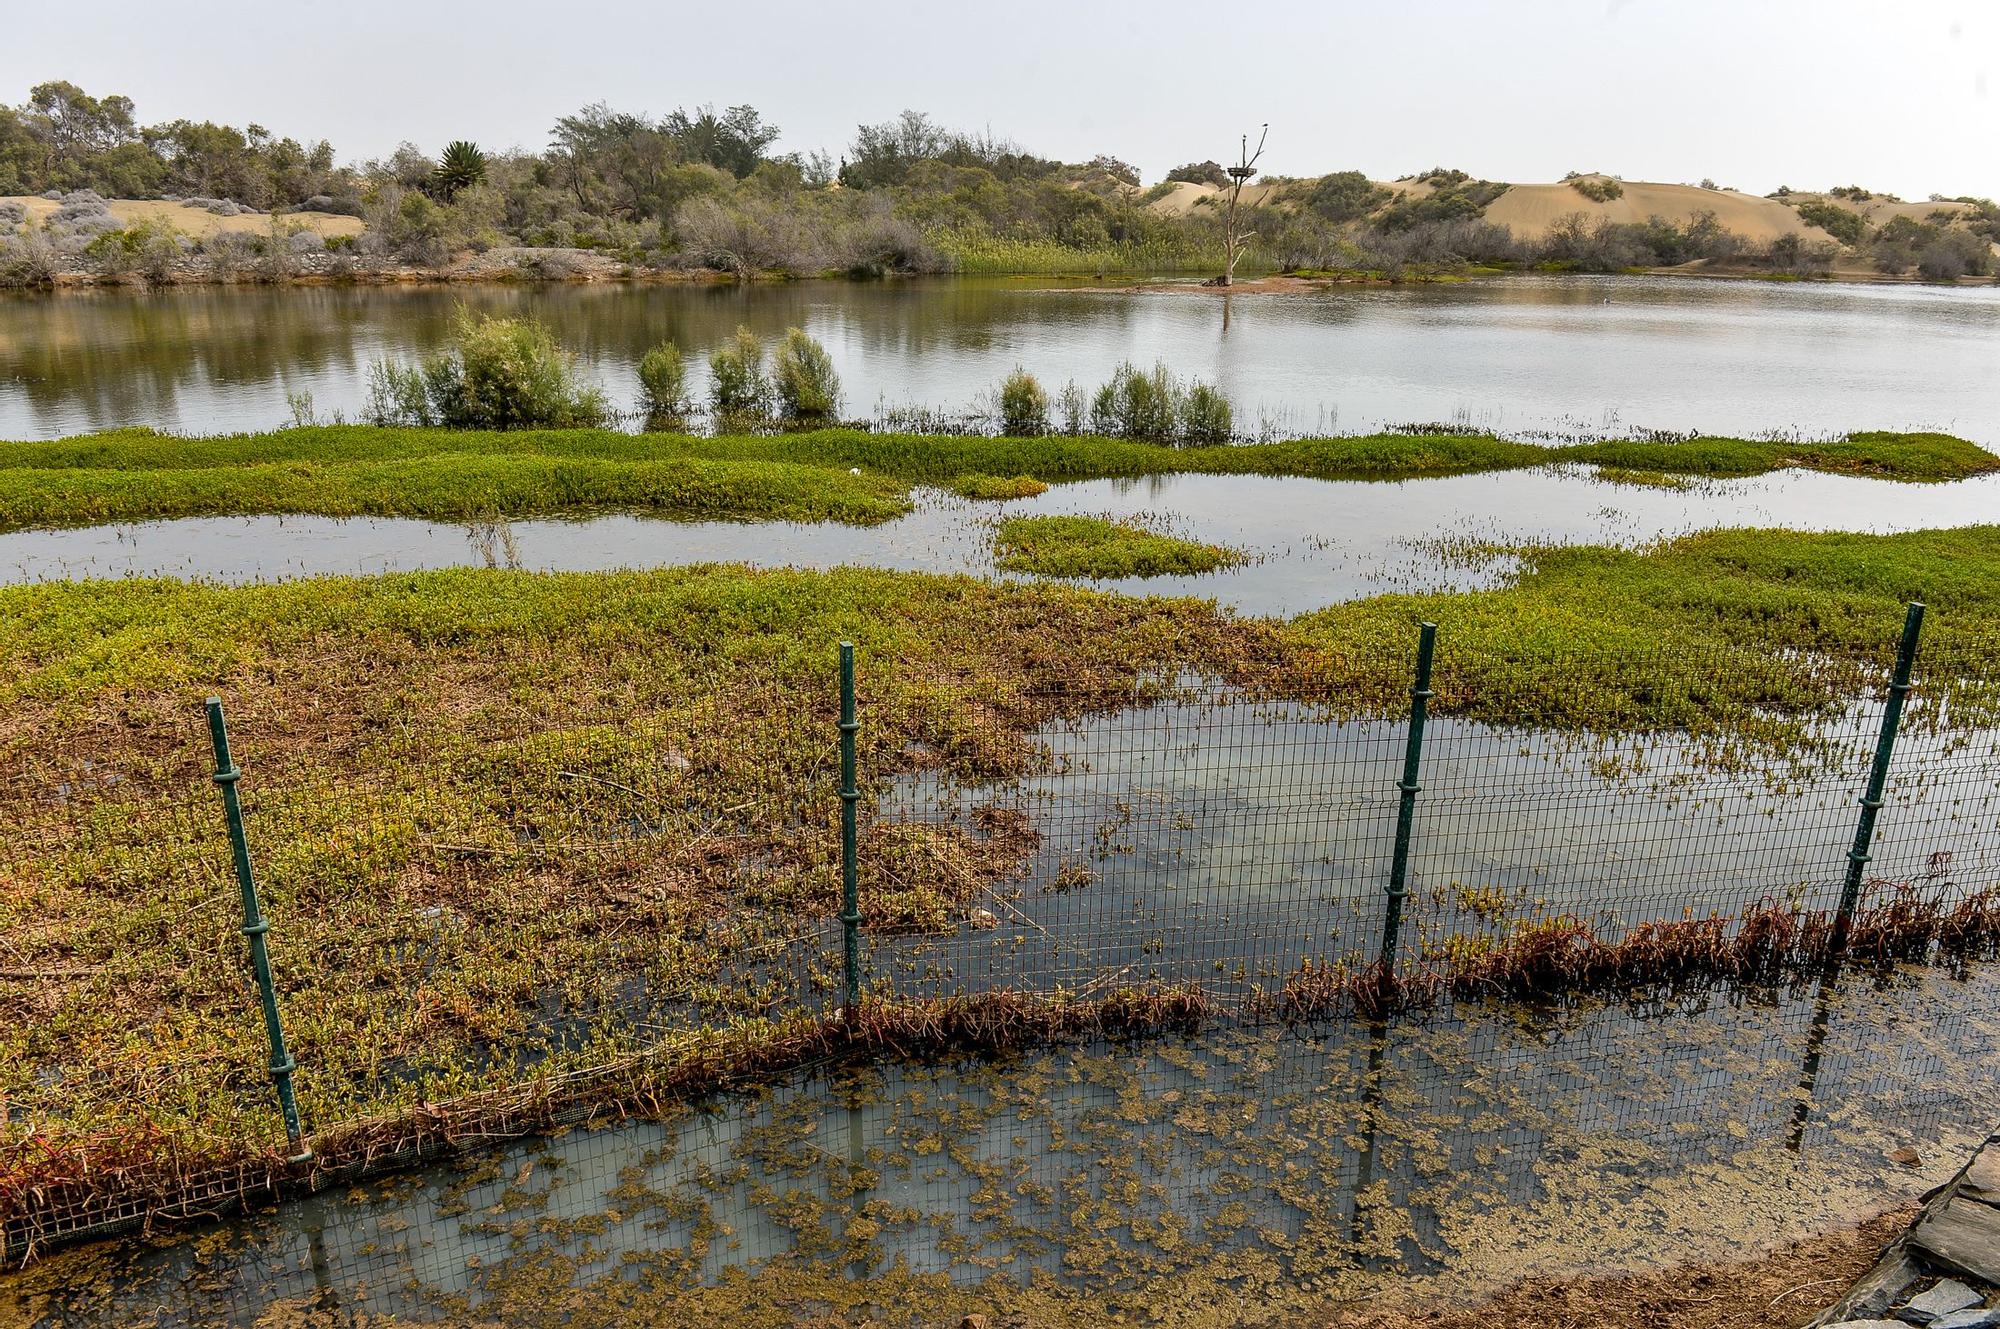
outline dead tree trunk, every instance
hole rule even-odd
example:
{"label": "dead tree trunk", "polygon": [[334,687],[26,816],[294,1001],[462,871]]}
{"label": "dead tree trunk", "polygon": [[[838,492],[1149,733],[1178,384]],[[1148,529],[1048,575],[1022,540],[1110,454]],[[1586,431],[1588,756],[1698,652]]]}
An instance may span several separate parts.
{"label": "dead tree trunk", "polygon": [[1248,149],[1247,135],[1242,137],[1238,164],[1224,170],[1231,180],[1225,225],[1226,262],[1224,271],[1217,284],[1226,287],[1233,284],[1234,270],[1248,241],[1254,238],[1254,232],[1238,231],[1239,200],[1243,187],[1255,173],[1255,164],[1262,154],[1268,134],[1268,123],[1261,127],[1259,145],[1254,154]]}

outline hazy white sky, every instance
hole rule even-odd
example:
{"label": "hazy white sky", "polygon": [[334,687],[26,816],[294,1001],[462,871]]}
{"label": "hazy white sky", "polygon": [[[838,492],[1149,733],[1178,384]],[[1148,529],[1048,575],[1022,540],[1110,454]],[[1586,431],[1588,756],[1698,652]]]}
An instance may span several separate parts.
{"label": "hazy white sky", "polygon": [[13,5],[0,55],[0,101],[21,102],[30,84],[53,77],[135,97],[142,122],[188,117],[263,124],[282,135],[331,138],[343,159],[383,155],[405,138],[431,151],[453,137],[539,149],[554,118],[594,100],[659,114],[678,105],[753,103],[784,130],[780,149],[842,149],[857,124],[918,107],[957,127],[989,128],[1043,154],[1077,161],[1104,150],[1136,163],[1150,181],[1181,160],[1226,156],[1242,129],[1272,123],[1266,169],[1294,175],[1357,167],[1380,179],[1442,164],[1509,181],[1550,180],[1571,169],[1612,171],[1634,180],[1715,181],[1755,192],[1856,183],[1918,199],[1929,193],[2000,195],[2000,0],[1267,0],[1261,4],[1065,0],[673,3],[656,0],[357,0],[259,5],[238,0],[98,0],[89,6]]}

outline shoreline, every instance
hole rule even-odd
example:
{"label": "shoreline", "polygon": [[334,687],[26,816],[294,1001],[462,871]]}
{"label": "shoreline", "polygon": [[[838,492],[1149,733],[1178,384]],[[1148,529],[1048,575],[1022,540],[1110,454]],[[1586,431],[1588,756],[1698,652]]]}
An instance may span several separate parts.
{"label": "shoreline", "polygon": [[1482,267],[1388,276],[1366,272],[1289,272],[1242,278],[1225,287],[1204,276],[1154,273],[1083,275],[1051,271],[900,273],[861,277],[838,272],[801,276],[774,271],[734,272],[697,268],[655,268],[633,264],[600,251],[509,247],[439,266],[361,263],[345,256],[303,263],[301,270],[277,272],[259,266],[224,275],[183,262],[162,278],[132,272],[63,271],[47,283],[0,285],[0,293],[29,295],[195,288],[290,287],[306,288],[485,285],[532,286],[617,284],[700,286],[828,281],[857,284],[934,279],[1044,282],[1036,291],[1222,295],[1299,294],[1344,287],[1417,287],[1537,277],[1674,277],[1709,281],[1916,286],[1956,289],[2000,287],[2000,278],[1963,277],[1948,283],[1858,268],[1808,274],[1699,263],[1606,272]]}

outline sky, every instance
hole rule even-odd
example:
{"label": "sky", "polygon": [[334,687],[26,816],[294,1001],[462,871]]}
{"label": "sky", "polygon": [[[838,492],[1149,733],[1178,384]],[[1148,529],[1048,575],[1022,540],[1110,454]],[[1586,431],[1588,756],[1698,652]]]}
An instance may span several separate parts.
{"label": "sky", "polygon": [[1252,5],[1056,0],[690,4],[645,0],[342,0],[334,4],[251,5],[238,0],[95,0],[84,17],[62,5],[20,5],[0,46],[0,101],[21,102],[32,84],[54,77],[135,98],[142,123],[185,118],[262,124],[281,136],[331,139],[343,161],[385,156],[406,139],[429,151],[462,136],[489,148],[543,148],[554,119],[593,101],[660,115],[678,106],[753,104],[784,131],[778,150],[841,152],[856,127],[916,107],[957,128],[988,129],[1043,155],[1076,162],[1105,151],[1137,165],[1150,183],[1179,162],[1229,156],[1242,133],[1270,123],[1265,170],[1302,176],[1353,168],[1383,179],[1444,165],[1503,181],[1550,181],[1571,170],[1612,172],[1630,180],[1718,183],[1756,193],[1855,184],[1905,197],[2000,194],[2000,0],[1268,0]]}

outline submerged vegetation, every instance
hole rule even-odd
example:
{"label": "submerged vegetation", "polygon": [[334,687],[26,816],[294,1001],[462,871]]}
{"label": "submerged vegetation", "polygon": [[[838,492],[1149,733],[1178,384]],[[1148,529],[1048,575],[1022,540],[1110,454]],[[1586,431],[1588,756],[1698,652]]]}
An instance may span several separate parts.
{"label": "submerged vegetation", "polygon": [[[1415,621],[1442,624],[1434,706],[1440,715],[1581,736],[1683,732],[1712,740],[1712,759],[1744,769],[1805,750],[1875,687],[1907,597],[1932,605],[1913,724],[1957,732],[1991,722],[2000,645],[2000,527],[1882,537],[1732,532],[1689,537],[1653,551],[1544,550],[1516,586],[1475,594],[1376,598],[1283,623],[1232,616],[1200,601],[1125,598],[1066,587],[865,571],[751,573],[715,568],[583,576],[461,571],[224,588],[171,581],[58,583],[0,588],[0,748],[21,776],[0,793],[12,834],[0,850],[0,940],[26,981],[0,990],[0,1076],[11,1101],[0,1201],[58,1182],[96,1188],[123,1166],[149,1176],[243,1155],[276,1170],[259,1027],[247,1016],[197,699],[211,690],[229,699],[303,1104],[330,1158],[533,1120],[580,1095],[616,1109],[855,1040],[903,1048],[994,1045],[1066,1029],[1132,1031],[1204,1018],[1210,998],[1186,991],[1107,991],[1050,1007],[1014,994],[885,1009],[856,1033],[784,1013],[826,981],[826,954],[798,937],[839,907],[831,643],[851,638],[863,658],[862,796],[884,810],[898,779],[923,773],[969,788],[1034,770],[1042,726],[1168,698],[1189,673],[1358,719],[1401,714]],[[1614,974],[1642,982],[1727,963],[1754,977],[1816,951],[1821,924],[1786,912],[1789,930],[1746,943],[1709,924],[1591,939],[1560,917],[1513,928],[1488,947],[1445,954],[1447,980],[1474,993]],[[866,927],[882,935],[952,926],[967,902],[1002,882],[1034,834],[992,808],[959,827],[877,816],[861,841]],[[1872,887],[1864,954],[1989,947],[2000,912],[1911,911]],[[1376,991],[1362,969],[1259,976],[1258,999],[1301,1018]],[[694,1015],[706,1032],[633,1058]],[[152,439],[103,439],[69,447],[144,448]]]}
{"label": "submerged vegetation", "polygon": [[1223,568],[1244,560],[1240,551],[1166,535],[1130,522],[1083,516],[1014,517],[1000,522],[993,537],[997,568],[1059,578],[1103,579],[1197,574]]}
{"label": "submerged vegetation", "polygon": [[[0,446],[0,529],[203,515],[283,513],[459,518],[540,515],[625,508],[680,518],[831,520],[874,523],[907,511],[912,483],[948,487],[975,498],[1025,497],[1034,485],[1098,478],[1182,473],[1288,476],[1329,480],[1388,480],[1579,463],[1666,475],[1743,476],[1791,466],[1912,482],[1941,482],[1992,472],[2000,460],[1969,442],[1941,434],[1865,433],[1819,442],[1693,438],[1671,441],[1611,441],[1546,447],[1480,435],[1395,433],[1193,448],[1088,436],[1008,438],[912,435],[841,429],[712,437],[585,430],[476,431],[315,425],[260,434],[188,439],[133,430]],[[754,336],[745,346],[717,353],[749,372]],[[768,397],[733,377],[729,404]]]}

